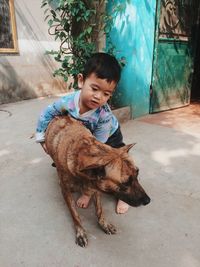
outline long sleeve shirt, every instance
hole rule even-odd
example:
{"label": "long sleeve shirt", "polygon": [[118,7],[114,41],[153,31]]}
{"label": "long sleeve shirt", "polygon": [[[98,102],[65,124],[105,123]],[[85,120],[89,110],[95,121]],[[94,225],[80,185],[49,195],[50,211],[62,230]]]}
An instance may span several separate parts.
{"label": "long sleeve shirt", "polygon": [[76,91],[66,95],[44,109],[40,116],[37,124],[36,135],[36,142],[44,142],[45,138],[45,132],[51,120],[56,116],[69,114],[72,117],[78,120],[82,121],[85,127],[89,129],[98,141],[105,143],[112,134],[116,131],[119,126],[118,121],[112,112],[108,104],[106,104],[96,109],[90,110],[87,112],[79,115],[79,107],[78,102],[79,104],[80,91]]}

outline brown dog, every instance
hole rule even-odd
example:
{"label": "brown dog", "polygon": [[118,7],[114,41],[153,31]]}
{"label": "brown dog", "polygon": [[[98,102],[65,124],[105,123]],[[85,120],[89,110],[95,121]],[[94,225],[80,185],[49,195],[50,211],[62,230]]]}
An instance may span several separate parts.
{"label": "brown dog", "polygon": [[138,169],[128,154],[128,150],[134,145],[129,145],[116,149],[97,141],[89,131],[78,121],[68,116],[61,116],[55,118],[48,126],[45,137],[45,143],[49,154],[52,158],[56,165],[57,170],[63,195],[70,211],[73,219],[76,232],[76,243],[82,247],[86,246],[88,242],[86,233],[81,224],[81,221],[75,207],[75,203],[72,196],[72,192],[76,191],[80,191],[85,194],[94,196],[96,211],[100,227],[108,234],[116,234],[116,229],[112,224],[108,224],[104,218],[100,198],[100,191],[112,194],[132,206],[146,205],[151,201],[144,190],[138,182],[137,178],[138,174]]}

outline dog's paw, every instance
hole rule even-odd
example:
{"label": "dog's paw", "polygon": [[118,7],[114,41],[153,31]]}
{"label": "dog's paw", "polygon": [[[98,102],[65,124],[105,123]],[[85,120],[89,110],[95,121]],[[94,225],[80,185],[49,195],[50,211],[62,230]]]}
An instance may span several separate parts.
{"label": "dog's paw", "polygon": [[116,228],[113,224],[109,224],[104,222],[105,223],[101,224],[100,225],[103,231],[107,234],[111,235],[112,234],[116,234],[117,233],[117,229]]}
{"label": "dog's paw", "polygon": [[77,244],[82,247],[86,247],[88,243],[87,235],[86,234],[84,230],[83,229],[79,229],[76,234],[76,244]]}

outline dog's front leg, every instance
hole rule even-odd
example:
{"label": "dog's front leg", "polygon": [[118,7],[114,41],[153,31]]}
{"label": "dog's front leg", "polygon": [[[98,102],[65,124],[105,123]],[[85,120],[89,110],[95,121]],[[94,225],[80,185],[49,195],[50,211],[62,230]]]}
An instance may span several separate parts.
{"label": "dog's front leg", "polygon": [[71,193],[61,182],[62,193],[65,200],[70,211],[74,224],[74,225],[76,232],[76,242],[79,246],[84,247],[88,244],[88,240],[87,237],[86,232],[83,227],[82,227],[80,218],[78,213],[76,209],[76,205]]}
{"label": "dog's front leg", "polygon": [[116,234],[117,231],[114,225],[107,223],[104,217],[101,201],[101,199],[100,192],[96,192],[94,193],[94,197],[96,212],[98,220],[98,222],[103,231],[107,234]]}

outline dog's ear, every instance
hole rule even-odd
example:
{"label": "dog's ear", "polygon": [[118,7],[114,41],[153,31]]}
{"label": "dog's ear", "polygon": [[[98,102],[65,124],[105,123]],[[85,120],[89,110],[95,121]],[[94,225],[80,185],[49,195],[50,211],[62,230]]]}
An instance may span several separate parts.
{"label": "dog's ear", "polygon": [[81,159],[83,160],[79,161],[79,170],[81,171],[86,170],[93,169],[105,166],[113,159],[107,155],[103,156],[102,155],[93,157],[88,155],[86,155]]}
{"label": "dog's ear", "polygon": [[85,169],[81,171],[83,173],[84,172],[87,176],[88,179],[93,180],[100,180],[104,178],[105,178],[106,174],[105,167],[103,166],[99,167],[98,167],[90,169]]}
{"label": "dog's ear", "polygon": [[131,143],[133,144],[129,144],[124,146],[120,148],[121,151],[126,152],[128,153],[129,151],[136,143]]}
{"label": "dog's ear", "polygon": [[111,150],[110,147],[108,147],[104,145],[99,145],[97,146],[90,146],[90,148],[85,148],[80,149],[78,156],[78,162],[77,162],[80,171],[84,170],[97,168],[105,166],[116,156]]}

